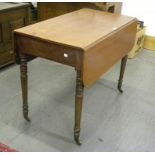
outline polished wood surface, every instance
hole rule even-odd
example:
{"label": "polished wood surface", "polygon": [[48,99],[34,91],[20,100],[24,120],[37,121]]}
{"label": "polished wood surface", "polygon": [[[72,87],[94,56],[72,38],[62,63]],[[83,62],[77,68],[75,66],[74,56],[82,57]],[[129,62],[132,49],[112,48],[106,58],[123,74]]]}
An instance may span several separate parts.
{"label": "polished wood surface", "polygon": [[81,69],[82,67],[82,58],[83,54],[81,50],[78,50],[69,46],[61,46],[52,42],[53,43],[46,42],[42,40],[42,41],[36,38],[34,39],[27,36],[20,36],[16,34],[15,33],[16,42],[19,46],[18,45],[18,50],[16,53],[15,51],[17,64],[19,61],[19,52],[22,51],[22,52],[27,54],[44,58],[58,62],[64,64],[74,67],[76,68],[74,69]]}
{"label": "polished wood surface", "polygon": [[[26,48],[21,50],[33,55],[37,52],[37,56],[45,57],[55,61],[62,62],[66,61],[65,65],[66,63],[74,67],[77,62],[78,56],[68,47],[73,48],[76,53],[80,51],[84,51],[83,68],[83,81],[85,86],[93,83],[114,64],[120,59],[126,55],[132,48],[135,36],[137,23],[135,18],[109,13],[88,9],[81,9],[81,10],[70,13],[51,19],[19,29],[14,32],[22,34],[25,36],[24,39],[20,39],[20,43],[24,46],[24,44]],[[50,46],[50,44],[43,46],[43,42],[40,43],[32,38],[43,40],[48,42],[53,43],[54,46]],[[30,50],[26,49],[29,47],[21,42],[27,40],[27,45],[31,46]],[[67,53],[69,58],[64,59],[63,53]],[[54,59],[59,55],[59,61]],[[43,54],[46,52],[47,50],[47,54]],[[52,31],[50,30],[52,26]],[[57,52],[61,50],[62,52]],[[44,53],[41,51],[44,50]],[[63,26],[56,26],[61,25]],[[60,46],[57,45],[64,45]],[[42,48],[41,50],[40,45]]]}
{"label": "polished wood surface", "polygon": [[101,41],[97,44],[87,50],[84,54],[83,74],[83,81],[85,86],[87,86],[93,83],[94,82],[102,75],[112,66],[116,63],[123,57],[132,49],[134,42],[136,31],[137,22],[133,22],[116,32],[112,33],[107,37]]}
{"label": "polished wood surface", "polygon": [[83,97],[84,87],[82,79],[82,72],[81,70],[77,70],[76,84],[76,88],[75,103],[75,118],[74,133],[74,138],[78,145],[82,145],[81,144],[79,140],[81,123],[81,115],[82,111]]}
{"label": "polished wood surface", "polygon": [[27,69],[27,59],[25,54],[21,53],[20,52],[20,57],[21,63],[20,67],[21,77],[21,86],[22,90],[23,104],[23,114],[24,118],[28,121],[30,121],[30,119],[28,117],[28,84]]}
{"label": "polished wood surface", "polygon": [[105,37],[112,32],[117,31],[123,26],[132,22],[136,20],[134,18],[110,13],[99,11],[88,9],[82,9],[77,11],[73,12],[57,17],[41,22],[16,30],[16,32],[33,37],[37,37],[45,40],[55,42],[59,44],[63,44],[69,46],[80,48],[85,50],[89,48],[96,43],[100,42]]}
{"label": "polished wood surface", "polygon": [[120,15],[116,15],[109,13],[102,12],[89,9],[81,9],[81,10],[70,13],[32,25],[20,29],[14,30],[14,49],[16,57],[17,62],[19,62],[21,67],[21,81],[23,100],[23,110],[24,118],[29,121],[28,112],[28,106],[27,71],[27,60],[29,56],[36,56],[44,58],[51,60],[74,67],[76,71],[77,76],[76,81],[75,104],[75,114],[74,137],[75,141],[79,146],[81,144],[79,140],[81,123],[81,117],[83,98],[84,86],[90,85],[94,82],[103,74],[114,65],[117,61],[122,60],[119,80],[118,85],[118,90],[122,93],[122,84],[127,58],[127,54],[133,46],[135,38],[137,26],[137,22],[135,18]]}

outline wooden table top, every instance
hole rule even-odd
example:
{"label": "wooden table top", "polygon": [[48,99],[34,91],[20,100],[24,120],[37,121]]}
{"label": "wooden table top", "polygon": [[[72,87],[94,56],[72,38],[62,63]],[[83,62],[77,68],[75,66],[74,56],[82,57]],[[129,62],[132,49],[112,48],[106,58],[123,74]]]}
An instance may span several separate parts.
{"label": "wooden table top", "polygon": [[22,28],[15,30],[16,33],[18,33],[32,37],[34,37],[39,38],[44,40],[61,44],[78,48],[85,50],[86,50],[99,42],[103,39],[108,36],[112,33],[114,33],[120,29],[124,26],[137,19],[134,19],[136,18],[120,15],[121,14],[116,14],[105,12],[89,9],[82,9],[77,11],[76,11],[63,15],[53,18]]}

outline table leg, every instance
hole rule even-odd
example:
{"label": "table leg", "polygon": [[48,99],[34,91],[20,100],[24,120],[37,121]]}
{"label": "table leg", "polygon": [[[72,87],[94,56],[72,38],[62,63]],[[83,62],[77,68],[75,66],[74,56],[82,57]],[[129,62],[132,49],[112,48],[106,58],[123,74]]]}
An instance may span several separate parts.
{"label": "table leg", "polygon": [[74,134],[74,138],[75,142],[79,145],[81,145],[80,140],[79,142],[80,130],[81,114],[82,110],[83,94],[84,87],[83,84],[81,77],[81,71],[77,71],[76,85],[76,89],[75,104],[75,119]]}
{"label": "table leg", "polygon": [[121,66],[119,79],[118,84],[118,90],[122,93],[123,93],[122,86],[124,73],[125,71],[126,63],[128,58],[127,54],[126,56],[122,58],[121,62]]}
{"label": "table leg", "polygon": [[28,93],[27,84],[28,86],[27,80],[28,82],[27,77],[27,62],[26,55],[22,53],[20,53],[20,64],[21,80],[22,95],[23,101],[23,114],[24,118],[28,121],[30,121],[29,117],[28,116]]}

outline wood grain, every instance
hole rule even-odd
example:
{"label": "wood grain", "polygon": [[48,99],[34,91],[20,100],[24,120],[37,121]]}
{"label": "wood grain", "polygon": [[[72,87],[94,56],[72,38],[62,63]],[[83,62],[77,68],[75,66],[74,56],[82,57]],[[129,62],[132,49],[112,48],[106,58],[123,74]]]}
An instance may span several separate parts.
{"label": "wood grain", "polygon": [[135,18],[120,15],[116,15],[109,13],[102,12],[89,9],[81,9],[81,10],[70,13],[51,19],[20,29],[16,30],[14,34],[15,47],[16,57],[20,60],[21,70],[21,78],[23,91],[23,95],[24,115],[25,119],[29,121],[28,115],[27,92],[27,74],[26,59],[27,55],[37,56],[55,61],[64,64],[72,66],[76,69],[77,73],[76,86],[75,109],[75,120],[74,135],[74,139],[79,146],[81,144],[79,140],[80,132],[80,127],[84,86],[88,86],[94,82],[112,66],[119,60],[122,59],[121,72],[119,80],[119,90],[122,91],[121,88],[127,57],[125,57],[129,51],[132,47],[134,43],[137,27],[137,22]]}
{"label": "wood grain", "polygon": [[54,43],[50,43],[42,40],[37,39],[33,39],[27,36],[24,36],[16,35],[16,44],[18,48],[16,51],[17,57],[19,57],[19,55],[21,52],[26,54],[44,58],[51,60],[74,67],[76,69],[80,69],[82,68],[83,52],[80,50],[66,46],[60,46]]}
{"label": "wood grain", "polygon": [[130,24],[119,31],[120,32],[113,33],[108,37],[101,41],[100,43],[89,49],[84,53],[84,57],[83,74],[83,79],[84,85],[89,85],[93,83],[94,82],[109,69],[118,61],[122,58],[130,51],[133,46],[135,38],[137,23],[138,22],[132,22],[134,23]]}
{"label": "wood grain", "polygon": [[34,24],[33,25],[22,28],[15,31],[17,33],[21,33],[25,35],[28,35],[32,37],[36,37],[40,38],[60,44],[71,45],[69,46],[81,48],[84,50],[88,49],[91,45],[94,45],[94,43],[98,43],[101,39],[110,33],[116,31],[123,26],[128,23],[135,20],[134,18],[120,15],[118,14],[109,13],[90,9],[83,9],[76,11],[57,17]]}
{"label": "wood grain", "polygon": [[[15,33],[18,37],[18,47],[20,47],[19,52],[21,51],[26,53],[56,61],[65,64],[72,66],[83,71],[82,78],[83,76],[83,82],[85,86],[92,84],[94,82],[112,66],[119,60],[125,56],[129,52],[133,45],[135,37],[136,31],[137,22],[135,18],[100,11],[88,9],[82,9],[64,15],[35,24],[19,29],[15,30]],[[65,53],[69,55],[68,59],[64,58]],[[83,51],[83,54],[80,52]]]}

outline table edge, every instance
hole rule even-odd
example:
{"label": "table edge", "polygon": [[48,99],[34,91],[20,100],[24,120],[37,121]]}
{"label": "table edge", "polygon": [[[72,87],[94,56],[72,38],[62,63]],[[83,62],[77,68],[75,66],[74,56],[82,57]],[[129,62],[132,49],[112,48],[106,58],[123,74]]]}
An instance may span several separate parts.
{"label": "table edge", "polygon": [[75,50],[82,51],[84,51],[84,49],[80,47],[67,44],[65,44],[58,42],[46,39],[45,39],[38,37],[34,36],[19,32],[14,30],[13,33],[14,37],[15,35],[19,35],[31,38],[31,39],[35,39],[41,41],[48,42],[46,43],[51,43],[52,44],[53,43],[54,44],[63,46],[71,48]]}
{"label": "table edge", "polygon": [[106,35],[100,38],[89,45],[85,47],[81,47],[67,44],[59,42],[54,41],[47,39],[42,38],[37,36],[33,36],[25,33],[19,32],[15,30],[13,32],[14,35],[17,35],[15,34],[25,36],[30,38],[35,39],[46,42],[51,43],[52,43],[63,46],[68,47],[81,51],[84,51],[82,52],[86,51],[91,48],[97,44],[111,35],[116,33],[121,29],[134,22],[138,21],[137,18],[133,18],[133,19],[124,25],[115,30],[110,33],[109,33]]}
{"label": "table edge", "polygon": [[111,35],[112,35],[116,33],[123,28],[130,24],[138,21],[137,18],[133,18],[133,19],[124,25],[115,30],[110,33],[109,33],[106,35],[93,42],[93,43],[85,47],[84,50],[86,51],[94,46],[103,40],[107,38]]}

